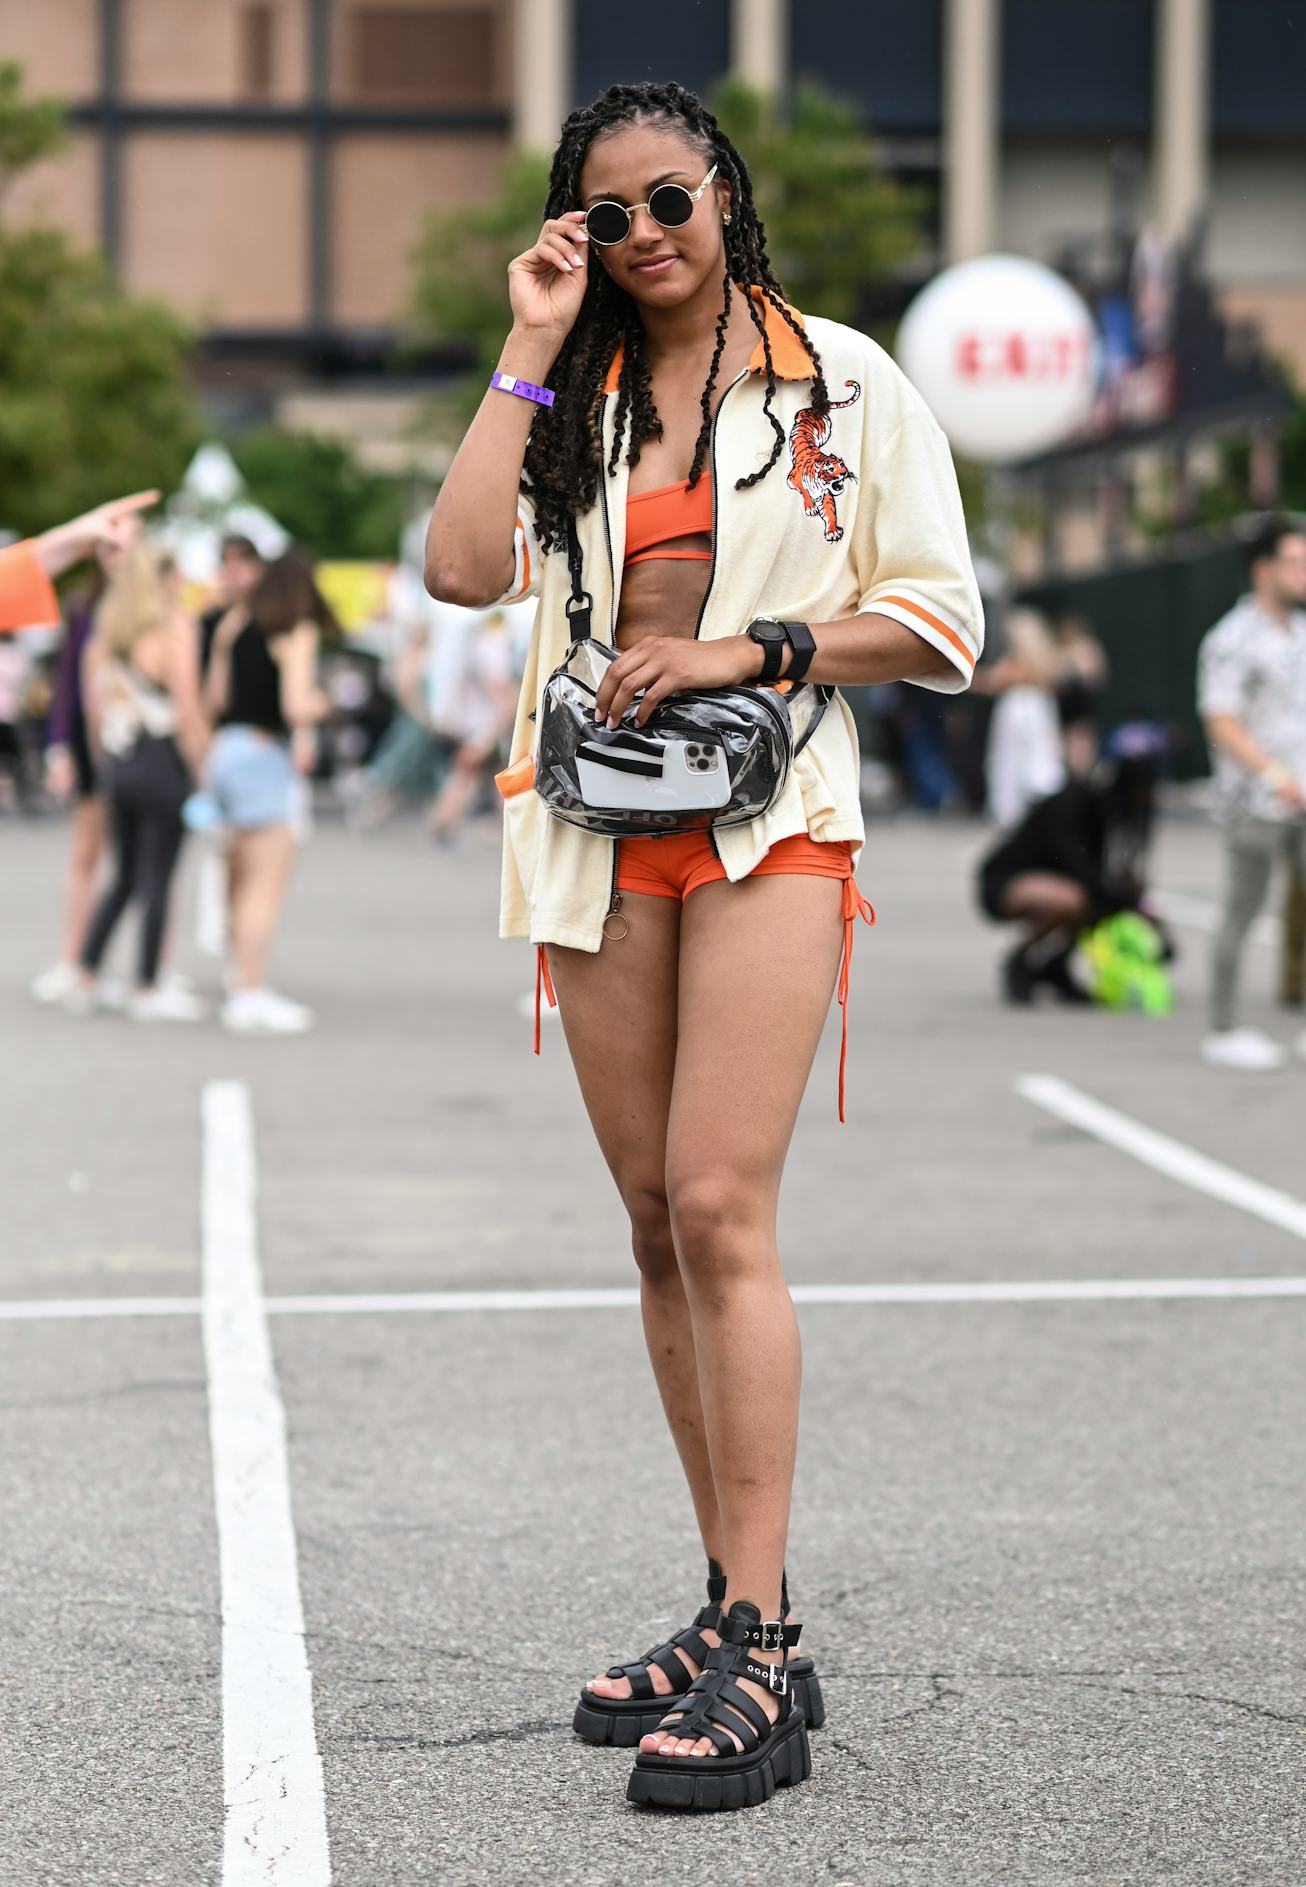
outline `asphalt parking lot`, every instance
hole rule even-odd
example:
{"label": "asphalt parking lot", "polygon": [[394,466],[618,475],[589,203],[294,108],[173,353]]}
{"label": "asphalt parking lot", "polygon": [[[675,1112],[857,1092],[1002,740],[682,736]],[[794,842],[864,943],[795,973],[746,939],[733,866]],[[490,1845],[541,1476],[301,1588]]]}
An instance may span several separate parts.
{"label": "asphalt parking lot", "polygon": [[[404,826],[364,841],[327,829],[305,855],[279,960],[287,989],[319,1010],[320,1028],[302,1041],[230,1041],[213,1026],[155,1030],[37,1010],[24,991],[54,938],[63,833],[54,821],[1,826],[0,1059],[1,1665],[5,1680],[0,1879],[42,1887],[483,1883],[975,1887],[979,1883],[1294,1887],[1306,1880],[1303,1429],[1306,1425],[1306,1062],[1275,1078],[1221,1075],[1196,1058],[1216,846],[1200,826],[1165,828],[1158,877],[1183,916],[1178,1011],[1169,1019],[997,1007],[998,939],[970,911],[976,830],[906,821],[876,828],[859,876],[880,920],[856,945],[848,1126],[835,1121],[836,1022],[832,1019],[797,1129],[782,1205],[782,1246],[803,1319],[806,1400],[789,1570],[829,1705],[810,1783],[744,1815],[676,1819],[626,1806],[627,1755],[574,1740],[569,1718],[581,1679],[683,1622],[700,1603],[701,1562],[643,1355],[622,1218],[588,1131],[557,1026],[531,1058],[526,950],[493,942],[497,855],[485,829],[447,855]],[[1272,948],[1249,949],[1247,1017],[1288,1038],[1291,1022],[1271,1007]],[[187,939],[187,878],[175,957],[200,975]]]}

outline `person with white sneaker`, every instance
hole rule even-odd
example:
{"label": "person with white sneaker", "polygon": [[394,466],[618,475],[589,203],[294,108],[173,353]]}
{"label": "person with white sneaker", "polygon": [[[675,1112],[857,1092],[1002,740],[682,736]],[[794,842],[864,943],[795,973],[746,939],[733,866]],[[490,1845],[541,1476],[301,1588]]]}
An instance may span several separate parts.
{"label": "person with white sneaker", "polygon": [[[1225,829],[1226,872],[1222,912],[1213,947],[1210,1032],[1202,1043],[1202,1057],[1214,1066],[1265,1073],[1282,1068],[1288,1056],[1282,1046],[1258,1029],[1236,1024],[1236,993],[1242,950],[1248,930],[1264,905],[1276,861],[1281,858],[1299,873],[1306,872],[1306,526],[1271,518],[1263,524],[1246,549],[1252,588],[1204,637],[1199,654],[1198,702],[1214,759],[1217,813]],[[1306,1031],[1295,1042],[1297,1053],[1306,1058]]]}
{"label": "person with white sneaker", "polygon": [[86,702],[93,739],[104,758],[104,777],[115,856],[114,876],[93,914],[81,953],[79,982],[64,1000],[69,1013],[83,1015],[106,1004],[97,988],[100,966],[114,930],[132,901],[141,905],[140,977],[125,1009],[133,1021],[199,1021],[205,1008],[194,996],[158,976],[171,888],[184,836],[181,810],[203,756],[206,736],[200,712],[194,624],[168,587],[164,562],[157,550],[143,543],[121,554],[110,573],[86,657]]}
{"label": "person with white sneaker", "polygon": [[249,596],[229,610],[214,631],[205,683],[206,707],[218,727],[209,761],[207,787],[230,833],[229,872],[232,966],[230,988],[220,1016],[225,1029],[238,1034],[301,1034],[313,1026],[313,1011],[266,987],[266,964],[279,922],[297,847],[295,813],[299,774],[311,771],[316,727],[329,707],[316,679],[320,634],[335,631],[334,619],[313,578],[312,564],[294,549],[266,565]]}

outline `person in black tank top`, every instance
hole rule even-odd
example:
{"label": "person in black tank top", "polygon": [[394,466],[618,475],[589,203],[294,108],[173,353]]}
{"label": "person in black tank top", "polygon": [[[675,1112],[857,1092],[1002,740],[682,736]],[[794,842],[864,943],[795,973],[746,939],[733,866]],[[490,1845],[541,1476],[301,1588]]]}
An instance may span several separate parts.
{"label": "person in black tank top", "polygon": [[206,688],[208,711],[217,725],[207,784],[231,833],[229,856],[232,980],[223,1023],[234,1032],[299,1033],[312,1025],[310,1010],[271,991],[265,981],[267,960],[280,918],[297,843],[293,823],[297,784],[292,754],[310,764],[313,731],[328,707],[315,679],[319,637],[336,629],[334,618],[313,579],[312,566],[302,553],[292,551],[267,565],[247,604],[229,611],[214,632]]}
{"label": "person in black tank top", "polygon": [[270,650],[268,634],[257,620],[251,619],[246,622],[231,644],[228,705],[220,720],[220,726],[240,726],[256,728],[281,740],[289,739],[290,730],[282,708],[281,671]]}
{"label": "person in black tank top", "polygon": [[218,627],[232,608],[246,603],[260,579],[265,567],[263,558],[251,539],[241,533],[229,533],[222,538],[217,602],[199,616],[200,643],[199,660],[201,681],[207,674],[211,651]]}

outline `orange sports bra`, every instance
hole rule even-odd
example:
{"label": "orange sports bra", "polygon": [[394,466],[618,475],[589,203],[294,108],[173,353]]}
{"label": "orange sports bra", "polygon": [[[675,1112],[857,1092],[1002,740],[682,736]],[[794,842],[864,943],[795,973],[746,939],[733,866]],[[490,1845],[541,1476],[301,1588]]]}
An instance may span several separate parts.
{"label": "orange sports bra", "polygon": [[630,497],[627,502],[625,564],[629,565],[654,558],[711,561],[710,550],[666,548],[675,540],[698,534],[711,534],[713,523],[711,480],[703,476],[694,490],[689,489],[687,481]]}

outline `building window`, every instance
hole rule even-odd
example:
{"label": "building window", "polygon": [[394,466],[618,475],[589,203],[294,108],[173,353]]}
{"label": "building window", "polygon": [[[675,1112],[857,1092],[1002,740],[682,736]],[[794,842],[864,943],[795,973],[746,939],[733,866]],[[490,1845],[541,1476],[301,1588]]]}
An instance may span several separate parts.
{"label": "building window", "polygon": [[354,10],[349,37],[350,93],[365,102],[441,107],[487,107],[503,102],[501,23],[498,6],[375,5]]}
{"label": "building window", "polygon": [[239,64],[241,93],[248,100],[263,101],[271,98],[274,86],[274,48],[275,26],[274,6],[269,3],[253,3],[244,5],[240,18]]}

